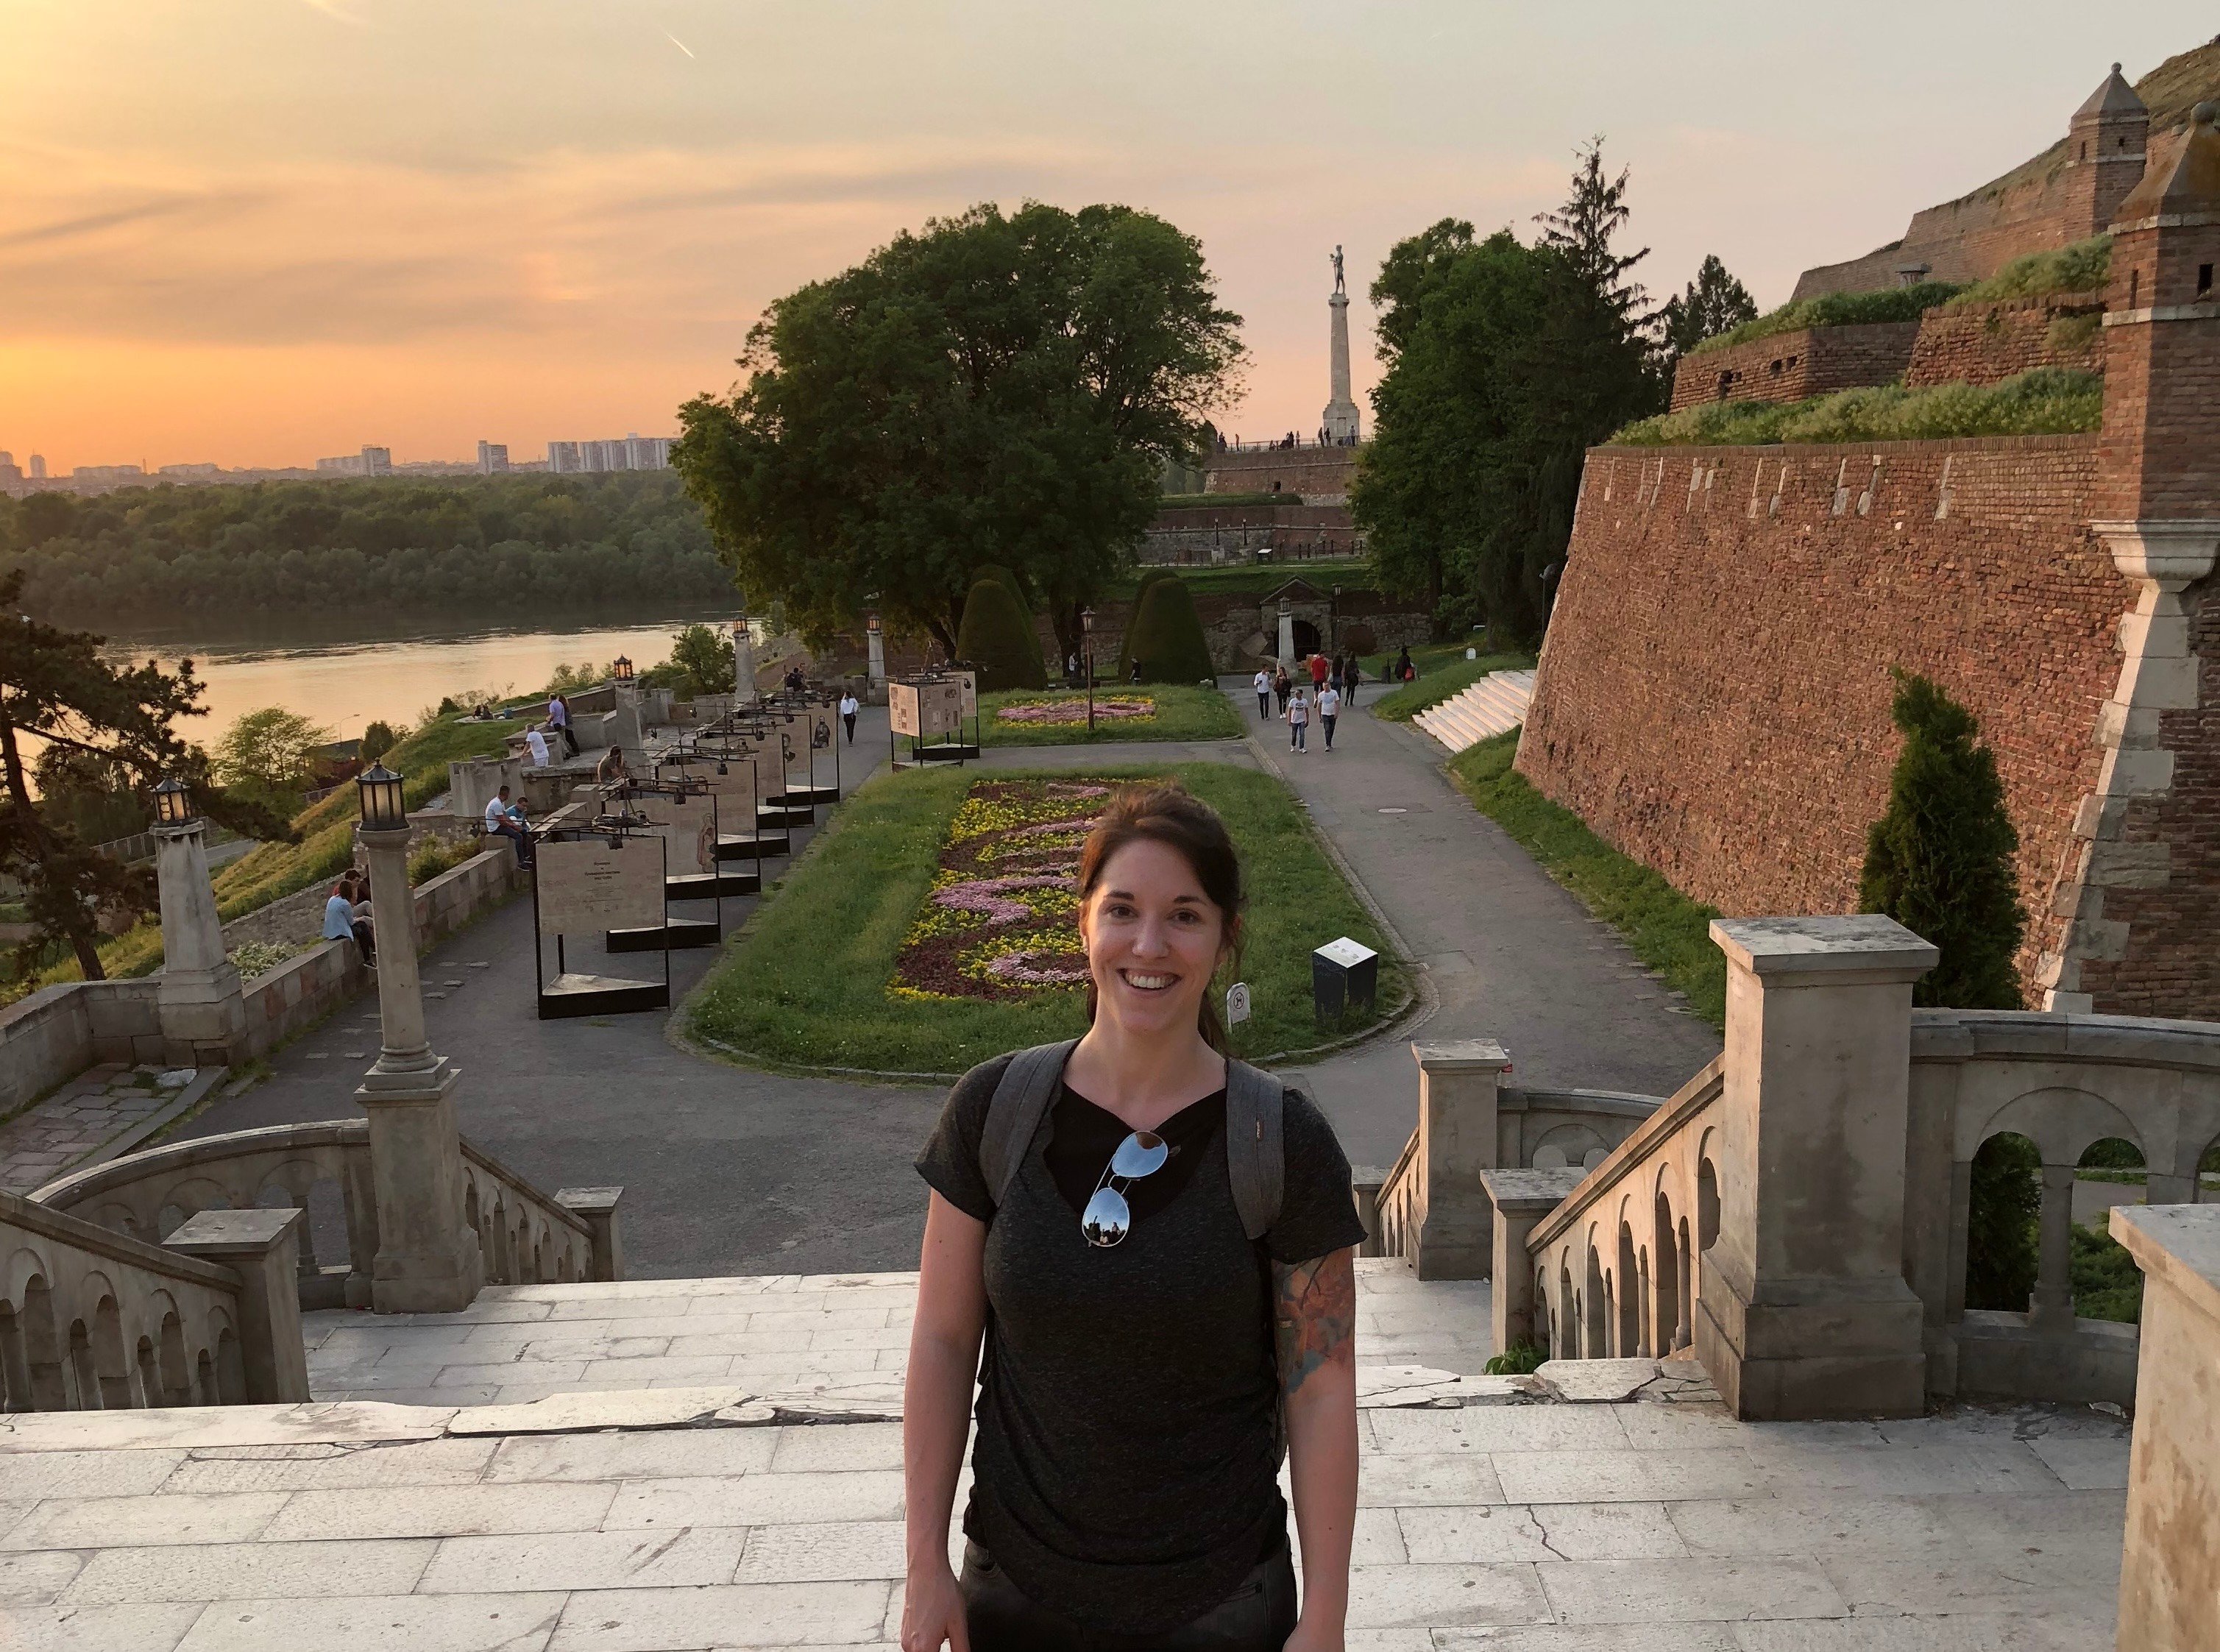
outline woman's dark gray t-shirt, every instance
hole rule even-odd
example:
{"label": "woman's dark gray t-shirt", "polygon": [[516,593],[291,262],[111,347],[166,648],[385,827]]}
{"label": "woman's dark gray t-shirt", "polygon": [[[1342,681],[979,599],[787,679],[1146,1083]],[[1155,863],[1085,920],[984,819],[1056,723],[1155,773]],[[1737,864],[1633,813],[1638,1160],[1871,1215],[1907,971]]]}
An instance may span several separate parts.
{"label": "woman's dark gray t-shirt", "polygon": [[963,1526],[1026,1595],[1093,1627],[1139,1635],[1178,1626],[1212,1609],[1285,1539],[1286,1511],[1276,1486],[1276,1375],[1269,1262],[1300,1263],[1362,1241],[1347,1162],[1323,1115],[1297,1091],[1285,1093],[1285,1175],[1281,1217],[1257,1244],[1248,1240],[1233,1203],[1226,1165],[1222,1091],[1168,1122],[1164,1134],[1180,1150],[1158,1175],[1176,1189],[1160,1208],[1146,1178],[1130,1193],[1135,1224],[1120,1246],[1096,1250],[1079,1232],[1079,1206],[1125,1129],[1113,1117],[1065,1088],[1032,1144],[999,1211],[979,1169],[978,1143],[1007,1057],[973,1070],[953,1088],[917,1169],[951,1205],[989,1225],[983,1264],[988,1312],[973,1457],[974,1487]]}

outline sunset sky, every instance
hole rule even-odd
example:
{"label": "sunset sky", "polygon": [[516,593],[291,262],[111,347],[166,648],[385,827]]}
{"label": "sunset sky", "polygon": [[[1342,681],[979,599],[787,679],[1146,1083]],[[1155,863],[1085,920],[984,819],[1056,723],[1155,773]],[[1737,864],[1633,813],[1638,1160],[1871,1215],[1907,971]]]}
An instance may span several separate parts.
{"label": "sunset sky", "polygon": [[1640,272],[1659,297],[1714,251],[1770,305],[1805,265],[1853,256],[1899,234],[1911,209],[1977,185],[2051,141],[2116,57],[2134,78],[2214,28],[2210,8],[2166,3],[2109,14],[2059,0],[1841,6],[1480,3],[1480,0],[0,0],[0,446],[65,471],[84,463],[299,464],[378,441],[400,460],[469,457],[482,436],[537,458],[549,439],[669,433],[687,395],[727,387],[741,337],[767,300],[854,261],[900,229],[980,200],[1124,201],[1197,234],[1254,353],[1246,398],[1223,422],[1249,436],[1315,427],[1325,396],[1327,253],[1347,246],[1361,392],[1375,377],[1363,292],[1391,242],[1445,215],[1518,229],[1559,197],[1578,142],[1602,132],[1609,159],[1633,166],[1634,241],[1656,249]]}

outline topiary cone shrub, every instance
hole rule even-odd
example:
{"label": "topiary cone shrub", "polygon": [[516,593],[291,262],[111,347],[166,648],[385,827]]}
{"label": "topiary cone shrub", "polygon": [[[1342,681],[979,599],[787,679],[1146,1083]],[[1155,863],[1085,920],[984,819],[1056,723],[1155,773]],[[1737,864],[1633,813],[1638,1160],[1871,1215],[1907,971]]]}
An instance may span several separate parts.
{"label": "topiary cone shrub", "polygon": [[1151,583],[1137,612],[1129,633],[1129,653],[1144,682],[1192,683],[1215,676],[1214,667],[1192,597],[1183,582],[1173,577]]}
{"label": "topiary cone shrub", "polygon": [[1174,570],[1164,565],[1144,569],[1138,578],[1128,614],[1128,622],[1122,638],[1116,673],[1116,681],[1124,682],[1130,680],[1133,653],[1133,642],[1138,618],[1149,592],[1156,584],[1177,577]]}
{"label": "topiary cone shrub", "polygon": [[972,576],[973,583],[991,579],[1003,585],[1013,598],[1021,612],[1030,619],[1032,613],[1032,603],[1018,576],[1007,567],[1001,564],[982,564],[975,570]]}
{"label": "topiary cone shrub", "polygon": [[969,592],[957,642],[957,658],[978,666],[982,689],[1041,689],[1046,681],[1040,646],[1031,620],[1008,588],[993,577],[978,580]]}
{"label": "topiary cone shrub", "polygon": [[[1860,889],[1861,910],[1887,914],[1939,947],[1939,964],[1914,986],[1914,1004],[1942,1007],[2021,1009],[2015,962],[2026,924],[2012,865],[2019,838],[2006,811],[1993,752],[1974,743],[1979,726],[1973,714],[1925,676],[1898,670],[1891,716],[1904,737],[1885,814],[1871,828]],[[2025,1312],[2036,1274],[2039,1161],[2030,1144],[2017,1137],[1998,1137],[1983,1144],[1972,1164],[1966,1299],[1967,1306]]]}

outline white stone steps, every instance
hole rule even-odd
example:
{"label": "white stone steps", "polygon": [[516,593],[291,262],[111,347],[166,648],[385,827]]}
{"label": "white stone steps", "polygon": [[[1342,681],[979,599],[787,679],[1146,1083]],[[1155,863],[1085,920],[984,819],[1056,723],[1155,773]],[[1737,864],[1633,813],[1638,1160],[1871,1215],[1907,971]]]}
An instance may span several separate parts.
{"label": "white stone steps", "polygon": [[1416,714],[1416,725],[1453,753],[1521,726],[1532,696],[1535,672],[1528,670],[1494,671],[1446,701]]}

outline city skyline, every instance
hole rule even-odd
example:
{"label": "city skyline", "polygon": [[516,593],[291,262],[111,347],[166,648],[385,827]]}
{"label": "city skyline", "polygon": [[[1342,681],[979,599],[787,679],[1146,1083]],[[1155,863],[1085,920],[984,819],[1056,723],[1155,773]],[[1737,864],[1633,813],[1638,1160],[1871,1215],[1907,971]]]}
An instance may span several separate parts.
{"label": "city skyline", "polygon": [[1330,251],[1348,248],[1356,398],[1376,379],[1367,289],[1389,246],[1446,215],[1522,234],[1562,196],[1578,143],[1604,133],[1609,165],[1633,168],[1631,245],[1656,249],[1637,273],[1660,300],[1714,252],[1769,305],[1805,265],[1857,255],[1899,234],[1911,210],[1974,188],[2042,148],[2114,57],[2135,77],[2211,31],[2185,3],[2107,18],[2102,31],[2056,0],[1786,16],[1737,0],[1669,29],[1618,0],[1571,14],[1530,14],[1433,1],[1179,9],[1152,0],[1049,11],[1003,0],[958,0],[929,16],[879,0],[771,14],[674,0],[655,16],[578,1],[232,0],[153,13],[18,0],[1,58],[0,441],[43,453],[53,474],[122,461],[298,468],[373,441],[401,455],[466,456],[492,432],[522,455],[583,429],[668,431],[688,396],[728,388],[747,330],[770,300],[856,261],[901,230],[981,200],[1126,201],[1197,236],[1253,352],[1245,391],[1219,423],[1249,438],[1314,429],[1325,394]]}

